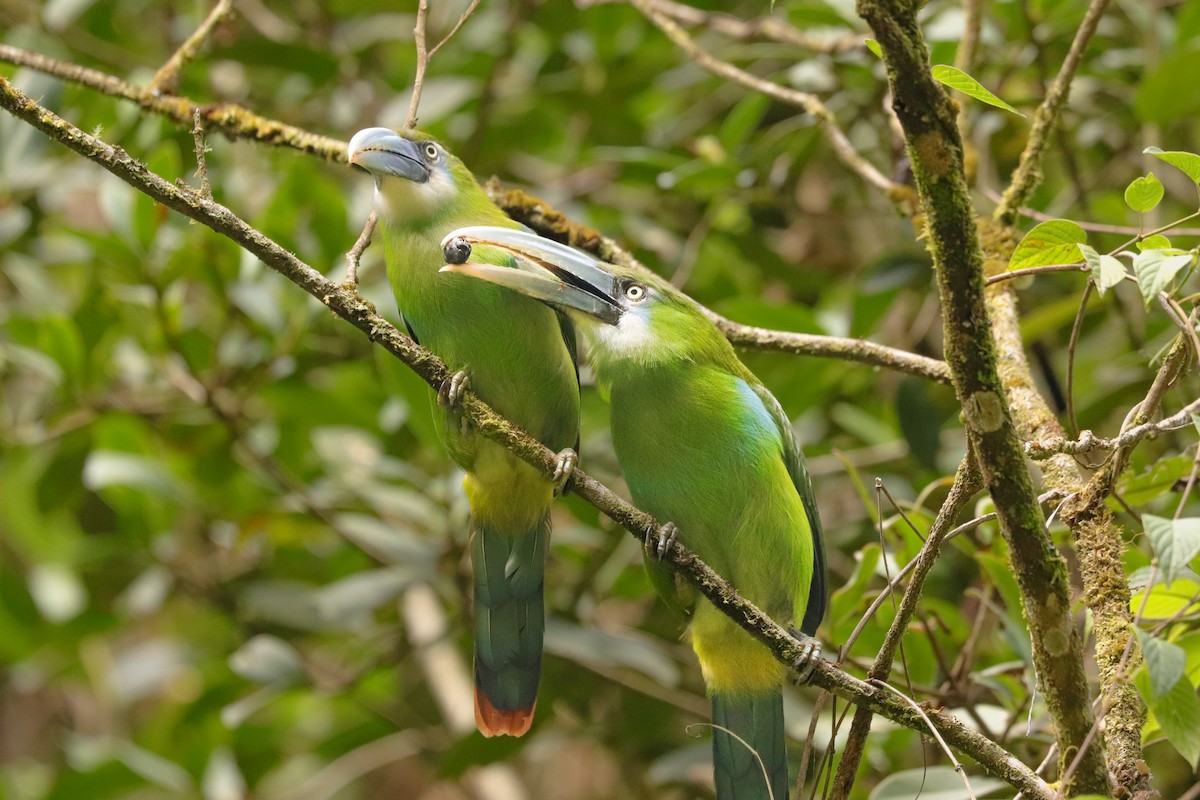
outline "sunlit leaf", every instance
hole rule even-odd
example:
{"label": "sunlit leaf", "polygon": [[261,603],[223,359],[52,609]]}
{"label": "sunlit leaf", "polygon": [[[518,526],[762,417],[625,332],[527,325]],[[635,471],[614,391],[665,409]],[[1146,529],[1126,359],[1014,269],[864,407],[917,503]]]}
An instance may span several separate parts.
{"label": "sunlit leaf", "polygon": [[1168,740],[1193,768],[1200,759],[1200,700],[1192,684],[1185,678],[1178,681],[1169,692],[1151,705],[1151,709]]}
{"label": "sunlit leaf", "polygon": [[1132,210],[1142,213],[1149,211],[1156,207],[1163,197],[1164,189],[1161,183],[1152,171],[1145,176],[1134,179],[1128,186],[1124,193],[1125,202]]}
{"label": "sunlit leaf", "polygon": [[979,82],[961,70],[947,65],[936,65],[931,68],[932,77],[948,87],[954,89],[982,102],[1007,111],[1022,117],[1026,116],[982,86]]}
{"label": "sunlit leaf", "polygon": [[1164,151],[1157,147],[1152,146],[1147,148],[1142,152],[1152,155],[1184,172],[1194,182],[1200,185],[1200,155],[1184,151]]}
{"label": "sunlit leaf", "polygon": [[1178,273],[1192,262],[1194,257],[1190,254],[1168,255],[1161,250],[1150,249],[1137,254],[1133,261],[1133,270],[1138,280],[1139,290],[1147,306],[1157,297],[1158,293],[1166,289]]}
{"label": "sunlit leaf", "polygon": [[1189,563],[1200,551],[1200,518],[1183,518],[1174,520],[1152,515],[1143,515],[1143,524],[1160,568],[1163,572],[1165,580],[1169,583],[1180,577]]}
{"label": "sunlit leaf", "polygon": [[1090,270],[1098,291],[1101,296],[1108,290],[1122,282],[1128,275],[1125,265],[1117,259],[1106,254],[1100,254],[1087,244],[1079,243],[1078,248],[1083,255],[1084,259]]}
{"label": "sunlit leaf", "polygon": [[1008,270],[1013,270],[1041,266],[1076,263],[1080,260],[1079,243],[1086,242],[1086,231],[1076,223],[1068,220],[1050,220],[1037,225],[1026,234],[1017,245],[1008,266]]}

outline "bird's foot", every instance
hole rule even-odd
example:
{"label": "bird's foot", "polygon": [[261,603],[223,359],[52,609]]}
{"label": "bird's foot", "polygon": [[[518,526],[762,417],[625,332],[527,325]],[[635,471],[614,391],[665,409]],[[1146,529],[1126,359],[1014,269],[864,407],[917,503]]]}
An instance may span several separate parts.
{"label": "bird's foot", "polygon": [[665,556],[675,544],[678,539],[679,534],[677,526],[672,522],[667,522],[656,531],[646,537],[644,544],[646,556],[661,562]]}
{"label": "bird's foot", "polygon": [[799,642],[801,647],[801,652],[793,662],[792,666],[795,673],[793,685],[807,684],[811,677],[816,663],[820,659],[821,645],[817,639],[792,628],[790,631]]}
{"label": "bird's foot", "polygon": [[442,383],[437,392],[437,402],[439,406],[452,410],[457,410],[470,384],[470,377],[468,372],[464,370],[458,370]]}
{"label": "bird's foot", "polygon": [[557,455],[557,463],[552,477],[555,487],[553,492],[556,497],[561,495],[567,490],[567,483],[578,463],[578,455],[573,449],[567,448],[560,451]]}

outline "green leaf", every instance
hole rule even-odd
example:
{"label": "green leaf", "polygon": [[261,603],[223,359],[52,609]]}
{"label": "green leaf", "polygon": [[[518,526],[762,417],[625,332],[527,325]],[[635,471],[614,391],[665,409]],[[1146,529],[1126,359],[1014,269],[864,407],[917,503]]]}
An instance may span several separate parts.
{"label": "green leaf", "polygon": [[1051,220],[1037,225],[1025,235],[1015,249],[1008,267],[1009,271],[1032,267],[1079,262],[1079,243],[1086,242],[1086,233],[1078,224],[1068,220]]}
{"label": "green leaf", "polygon": [[1193,259],[1192,254],[1168,255],[1161,250],[1153,249],[1138,253],[1133,260],[1133,269],[1139,284],[1139,289],[1147,306],[1152,302],[1159,292],[1167,288],[1178,272],[1190,264]]}
{"label": "green leaf", "polygon": [[990,105],[1003,109],[1022,117],[1025,115],[986,89],[976,80],[959,69],[946,65],[937,65],[932,67],[931,73],[933,78],[944,85]]}
{"label": "green leaf", "polygon": [[1195,184],[1200,185],[1200,155],[1184,151],[1164,151],[1157,147],[1152,146],[1145,149],[1143,153],[1153,155],[1157,158],[1179,169],[1189,176]]}
{"label": "green leaf", "polygon": [[1139,251],[1170,249],[1172,246],[1170,240],[1165,236],[1161,234],[1153,234],[1136,243]]}
{"label": "green leaf", "polygon": [[1144,177],[1137,178],[1130,183],[1126,189],[1124,195],[1125,202],[1132,210],[1142,213],[1149,211],[1156,207],[1163,197],[1164,191],[1162,184],[1152,171]]}
{"label": "green leaf", "polygon": [[864,42],[869,51],[882,60],[883,56],[882,49],[876,40],[867,37]]}
{"label": "green leaf", "polygon": [[[1139,591],[1131,597],[1130,605],[1131,613],[1140,614],[1143,620],[1155,620],[1168,619],[1184,613],[1189,613],[1198,606],[1195,599],[1200,589],[1200,585],[1193,574],[1168,584],[1158,579],[1149,590],[1148,598],[1145,589]],[[1135,583],[1136,573],[1131,579],[1131,584]]]}
{"label": "green leaf", "polygon": [[1186,679],[1180,679],[1167,694],[1150,706],[1154,715],[1168,740],[1190,765],[1195,766],[1200,757],[1200,701],[1192,684]]}
{"label": "green leaf", "polygon": [[1158,700],[1169,692],[1184,677],[1187,659],[1186,654],[1182,647],[1153,636],[1138,628],[1134,629],[1142,650],[1152,689],[1152,701]]}
{"label": "green leaf", "polygon": [[1189,563],[1200,551],[1200,518],[1186,518],[1174,520],[1145,514],[1143,518],[1144,529],[1150,541],[1153,552],[1168,584],[1180,577]]}
{"label": "green leaf", "polygon": [[1128,275],[1125,265],[1117,259],[1109,255],[1101,255],[1087,244],[1079,243],[1078,247],[1091,271],[1092,277],[1101,296],[1109,289],[1121,283]]}

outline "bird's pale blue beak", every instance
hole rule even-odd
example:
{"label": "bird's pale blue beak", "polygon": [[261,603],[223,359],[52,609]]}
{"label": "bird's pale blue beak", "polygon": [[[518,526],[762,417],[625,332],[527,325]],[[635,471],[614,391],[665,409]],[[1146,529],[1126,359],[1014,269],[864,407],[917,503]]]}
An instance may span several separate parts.
{"label": "bird's pale blue beak", "polygon": [[428,166],[423,162],[418,145],[387,128],[375,127],[361,130],[352,137],[348,147],[348,160],[351,165],[362,169],[376,177],[392,176],[399,177],[418,183],[425,183],[431,174]]}
{"label": "bird's pale blue beak", "polygon": [[[440,271],[466,275],[500,285],[553,306],[582,312],[600,321],[614,325],[618,323],[623,310],[616,300],[619,290],[617,279],[603,268],[603,263],[575,249],[525,231],[503,227],[475,226],[452,231],[441,241],[448,264]],[[516,268],[479,263],[466,263],[475,245],[499,249],[515,257]]]}

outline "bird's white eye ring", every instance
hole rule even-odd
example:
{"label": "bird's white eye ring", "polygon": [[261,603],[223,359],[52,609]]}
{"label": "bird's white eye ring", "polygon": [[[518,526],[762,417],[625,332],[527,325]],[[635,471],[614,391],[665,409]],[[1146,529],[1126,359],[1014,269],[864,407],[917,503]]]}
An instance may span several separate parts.
{"label": "bird's white eye ring", "polygon": [[634,302],[640,302],[645,298],[647,293],[645,287],[635,283],[626,287],[625,292],[626,298]]}
{"label": "bird's white eye ring", "polygon": [[424,152],[427,158],[432,161],[436,161],[438,157],[439,153],[437,146],[431,142],[427,142],[424,146]]}

